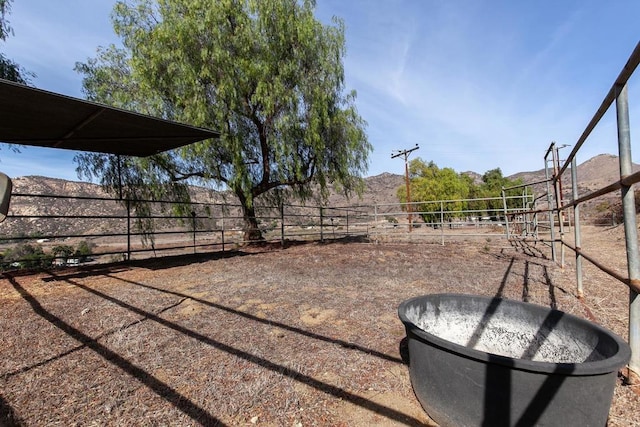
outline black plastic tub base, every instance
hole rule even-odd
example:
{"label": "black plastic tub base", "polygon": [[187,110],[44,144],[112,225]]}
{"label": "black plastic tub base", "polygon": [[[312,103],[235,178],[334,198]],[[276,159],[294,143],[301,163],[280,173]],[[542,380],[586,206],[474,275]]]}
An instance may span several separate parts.
{"label": "black plastic tub base", "polygon": [[629,346],[615,334],[591,322],[560,311],[528,303],[497,298],[455,294],[436,294],[413,298],[402,303],[397,311],[407,331],[410,378],[416,395],[429,416],[442,426],[604,426],[607,420],[619,369],[628,363],[631,353]]}

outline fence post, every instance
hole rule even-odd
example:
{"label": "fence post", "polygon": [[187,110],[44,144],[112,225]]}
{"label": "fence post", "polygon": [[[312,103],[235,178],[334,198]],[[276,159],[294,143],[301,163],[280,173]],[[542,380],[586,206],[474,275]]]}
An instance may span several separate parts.
{"label": "fence post", "polygon": [[196,213],[195,211],[191,211],[192,220],[193,232],[193,253],[196,254]]}
{"label": "fence post", "polygon": [[508,215],[507,206],[506,193],[504,187],[502,187],[501,193],[503,204],[503,210],[505,221],[505,229],[507,241],[510,237],[509,226]]}
{"label": "fence post", "polygon": [[441,237],[441,245],[444,246],[444,208],[443,201],[440,201],[440,217]]}
{"label": "fence post", "polygon": [[[557,263],[555,240],[555,227],[553,215],[553,204],[551,196],[551,191],[549,183],[549,176],[548,159],[545,155],[545,173],[547,196],[547,214],[549,223],[551,244],[552,260]],[[555,144],[556,143],[552,143],[552,148],[551,146],[550,151]]]}
{"label": "fence post", "polygon": [[284,208],[284,204],[281,199],[279,205],[280,210],[281,230],[281,247],[284,248],[285,246],[285,223]]}
{"label": "fence post", "polygon": [[225,216],[224,207],[222,207],[221,211],[222,213],[221,226],[221,234],[222,248],[222,252],[225,252]]}
{"label": "fence post", "polygon": [[130,200],[128,197],[126,201],[127,217],[127,260],[131,260],[131,207]]}
{"label": "fence post", "polygon": [[[638,283],[640,276],[640,253],[638,247],[638,237],[636,221],[635,200],[633,186],[622,183],[621,190],[626,246],[629,279],[631,283]],[[616,103],[619,157],[621,179],[633,173],[631,151],[627,85],[621,86],[616,86]],[[640,299],[635,291],[630,288],[629,295],[629,344],[633,353],[629,364],[629,374],[628,381],[633,384],[640,383]]]}
{"label": "fence post", "polygon": [[320,207],[320,239],[321,243],[324,243],[323,223],[323,207]]}
{"label": "fence post", "polygon": [[561,268],[565,268],[565,256],[564,233],[564,229],[563,218],[564,216],[561,204],[562,204],[562,197],[560,184],[561,180],[559,173],[560,166],[559,165],[559,154],[558,147],[554,145],[552,152],[553,165],[554,187],[555,196],[557,212],[559,224],[560,241],[561,261]]}
{"label": "fence post", "polygon": [[[577,293],[579,298],[582,298],[584,294],[583,290],[582,263],[582,256],[579,252],[581,249],[581,237],[580,220],[579,216],[580,210],[579,205],[574,205],[574,235],[576,251],[576,273]],[[578,198],[578,191],[577,162],[575,156],[574,156],[571,161],[572,192],[573,202]]]}
{"label": "fence post", "polygon": [[349,235],[349,209],[346,209],[346,232],[347,238]]}

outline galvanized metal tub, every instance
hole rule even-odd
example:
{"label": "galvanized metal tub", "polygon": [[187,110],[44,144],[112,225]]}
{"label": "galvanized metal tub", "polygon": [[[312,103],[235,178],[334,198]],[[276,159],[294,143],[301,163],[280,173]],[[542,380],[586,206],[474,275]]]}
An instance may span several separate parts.
{"label": "galvanized metal tub", "polygon": [[631,353],[629,346],[617,335],[591,322],[557,310],[532,304],[498,298],[456,294],[436,294],[417,297],[406,301],[399,306],[398,313],[407,333],[410,378],[416,395],[429,416],[443,426],[519,426],[542,425],[575,426],[605,426],[608,417],[618,370],[628,363]]}

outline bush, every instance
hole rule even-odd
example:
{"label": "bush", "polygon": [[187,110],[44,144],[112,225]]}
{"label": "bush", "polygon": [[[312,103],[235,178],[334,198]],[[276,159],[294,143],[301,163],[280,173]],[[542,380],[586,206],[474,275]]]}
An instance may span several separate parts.
{"label": "bush", "polygon": [[53,258],[51,255],[45,254],[41,246],[22,243],[13,248],[7,249],[3,255],[3,264],[10,264],[18,265],[22,268],[31,268],[48,267],[51,265]]}
{"label": "bush", "polygon": [[74,253],[74,256],[80,259],[81,263],[82,262],[86,261],[88,257],[92,254],[93,249],[96,245],[88,242],[84,240],[78,244]]}

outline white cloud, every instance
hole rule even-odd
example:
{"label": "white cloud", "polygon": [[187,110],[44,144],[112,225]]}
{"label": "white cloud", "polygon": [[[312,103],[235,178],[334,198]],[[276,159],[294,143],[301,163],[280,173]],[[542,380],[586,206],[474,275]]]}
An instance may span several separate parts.
{"label": "white cloud", "polygon": [[[358,91],[357,107],[368,124],[368,135],[376,150],[371,158],[370,175],[387,171],[402,172],[402,166],[390,161],[390,151],[420,144],[421,148],[415,155],[455,169],[482,172],[499,166],[507,173],[541,168],[544,152],[552,140],[570,144],[575,142],[608,91],[638,40],[636,19],[640,14],[640,1],[622,0],[616,3],[578,0],[526,2],[497,2],[486,0],[384,0],[318,0],[318,15],[327,24],[333,14],[342,17],[346,25],[347,53],[345,64],[347,87]],[[109,14],[115,0],[67,0],[56,2],[45,0],[14,1],[10,18],[17,34],[0,47],[7,56],[38,73],[35,84],[46,89],[77,96],[80,92],[80,78],[72,69],[75,63],[94,55],[96,47],[116,40],[109,22]],[[587,143],[581,161],[601,152],[616,152],[615,112],[608,115]],[[640,136],[640,97],[639,76],[629,87],[632,138]],[[55,164],[25,151],[14,161],[25,174],[46,172],[36,161],[55,169]],[[59,174],[76,176],[69,156],[60,155],[66,163],[61,163]],[[7,166],[6,151],[2,150],[0,168]],[[33,160],[33,165],[22,164],[25,157]]]}

